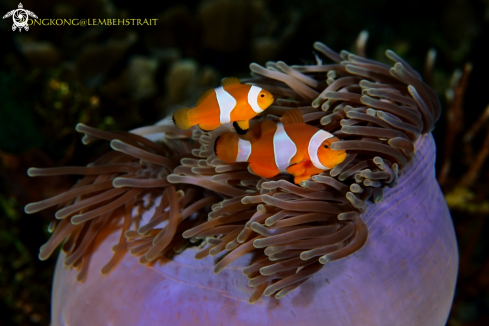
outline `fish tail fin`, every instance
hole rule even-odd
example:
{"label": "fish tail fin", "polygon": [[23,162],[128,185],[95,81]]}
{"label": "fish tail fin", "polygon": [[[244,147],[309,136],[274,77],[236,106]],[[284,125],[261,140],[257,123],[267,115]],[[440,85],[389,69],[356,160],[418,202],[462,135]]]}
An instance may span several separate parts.
{"label": "fish tail fin", "polygon": [[221,124],[203,123],[201,123],[197,125],[199,126],[199,127],[202,131],[207,132],[213,131],[217,129],[217,128],[221,126]]}
{"label": "fish tail fin", "polygon": [[173,121],[177,127],[183,130],[187,130],[194,125],[190,122],[189,114],[188,114],[191,109],[189,108],[179,108],[173,115]]}
{"label": "fish tail fin", "polygon": [[238,145],[239,139],[238,135],[232,132],[227,132],[222,134],[216,139],[214,147],[215,153],[220,160],[227,162],[235,162],[237,158],[238,150]]}

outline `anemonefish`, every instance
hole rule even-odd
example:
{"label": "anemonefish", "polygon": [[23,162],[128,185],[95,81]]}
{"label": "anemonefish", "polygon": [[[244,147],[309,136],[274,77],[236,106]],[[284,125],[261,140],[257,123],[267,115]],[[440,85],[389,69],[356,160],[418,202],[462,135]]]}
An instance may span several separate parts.
{"label": "anemonefish", "polygon": [[300,110],[296,109],[284,113],[277,125],[269,119],[252,127],[247,135],[247,140],[240,138],[236,133],[227,132],[218,137],[215,144],[215,151],[218,158],[227,162],[249,162],[249,167],[253,173],[265,178],[270,178],[280,173],[291,173],[294,177],[294,182],[298,184],[314,175],[330,169],[345,160],[347,153],[343,150],[332,150],[329,145],[340,140],[330,133],[305,123]]}
{"label": "anemonefish", "polygon": [[272,103],[274,99],[270,92],[259,87],[250,85],[241,84],[238,78],[230,77],[223,80],[221,87],[209,90],[202,95],[198,100],[195,108],[184,108],[177,110],[173,116],[173,121],[178,128],[185,130],[197,124],[202,130],[207,131],[213,130],[226,123],[232,122],[237,132],[244,135],[249,128],[249,120],[269,107]]}

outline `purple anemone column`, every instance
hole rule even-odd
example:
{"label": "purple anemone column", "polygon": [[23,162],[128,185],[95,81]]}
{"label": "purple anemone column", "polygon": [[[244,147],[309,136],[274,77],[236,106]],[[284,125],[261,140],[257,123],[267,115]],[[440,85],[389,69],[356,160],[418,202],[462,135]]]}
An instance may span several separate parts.
{"label": "purple anemone column", "polygon": [[214,256],[199,261],[194,259],[196,248],[190,248],[170,259],[159,260],[152,268],[140,265],[135,257],[127,255],[109,276],[101,276],[99,271],[112,255],[111,246],[117,242],[118,232],[113,233],[95,247],[86,281],[79,284],[75,279],[76,271],[63,268],[64,253],[59,256],[54,282],[52,304],[52,325],[200,325],[369,325],[427,325],[432,326],[445,325],[453,298],[458,266],[458,252],[453,226],[446,203],[434,176],[435,147],[431,134],[426,134],[418,142],[415,159],[404,169],[396,187],[386,189],[383,203],[370,205],[362,217],[368,226],[370,235],[365,247],[347,258],[331,262],[300,287],[279,300],[266,296],[252,306],[247,302],[251,291],[241,270],[250,261],[250,256],[243,257],[225,269],[218,275],[213,274]]}

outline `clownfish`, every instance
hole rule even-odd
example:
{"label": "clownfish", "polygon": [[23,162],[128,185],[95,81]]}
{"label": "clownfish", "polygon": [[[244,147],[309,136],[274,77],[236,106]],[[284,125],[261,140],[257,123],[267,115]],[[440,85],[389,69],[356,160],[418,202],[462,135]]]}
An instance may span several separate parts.
{"label": "clownfish", "polygon": [[300,110],[295,109],[285,113],[277,124],[270,120],[265,121],[252,127],[247,135],[248,140],[241,139],[236,133],[226,132],[217,138],[215,144],[215,152],[218,158],[226,162],[249,162],[249,169],[254,173],[264,178],[270,178],[280,173],[288,173],[294,175],[294,182],[298,184],[314,175],[333,168],[338,164],[344,161],[347,155],[346,150],[332,150],[329,145],[340,140],[328,132],[305,123]]}
{"label": "clownfish", "polygon": [[272,103],[274,99],[270,92],[259,87],[250,85],[241,84],[238,78],[230,77],[223,80],[222,86],[217,88],[206,91],[198,100],[194,108],[184,108],[177,110],[173,116],[173,120],[176,126],[181,129],[186,130],[197,124],[202,130],[207,131],[213,130],[226,123],[232,122],[237,132],[241,134],[245,134],[249,128],[249,120],[269,107]]}

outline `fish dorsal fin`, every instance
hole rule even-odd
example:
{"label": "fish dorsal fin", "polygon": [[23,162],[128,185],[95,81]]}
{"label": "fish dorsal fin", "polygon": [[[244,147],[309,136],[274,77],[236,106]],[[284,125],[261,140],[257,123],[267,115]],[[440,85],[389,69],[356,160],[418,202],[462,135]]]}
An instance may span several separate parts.
{"label": "fish dorsal fin", "polygon": [[304,123],[304,119],[302,114],[300,110],[298,109],[294,109],[287,111],[279,120],[285,125],[293,124],[298,123]]}
{"label": "fish dorsal fin", "polygon": [[222,86],[224,87],[233,85],[237,85],[241,84],[239,79],[235,77],[227,77],[226,79],[225,77],[221,83]]}
{"label": "fish dorsal fin", "polygon": [[208,90],[203,93],[198,99],[196,103],[196,106],[200,105],[203,101],[206,98],[210,95],[214,93],[214,89],[212,88]]}
{"label": "fish dorsal fin", "polygon": [[259,139],[261,136],[262,129],[261,128],[261,123],[260,123],[256,120],[251,120],[250,123],[250,127],[245,135],[243,135],[243,139],[250,141],[257,139]]}
{"label": "fish dorsal fin", "polygon": [[[237,85],[241,84],[238,78],[234,77],[227,77],[221,82],[222,87],[233,85]],[[212,88],[204,92],[198,99],[196,103],[196,106],[200,105],[203,101],[203,100],[209,96],[209,95],[214,94],[215,90],[216,89]]]}
{"label": "fish dorsal fin", "polygon": [[269,120],[265,120],[260,124],[261,128],[261,132],[263,133],[270,132],[275,132],[276,128],[277,128],[275,123],[273,121]]}

